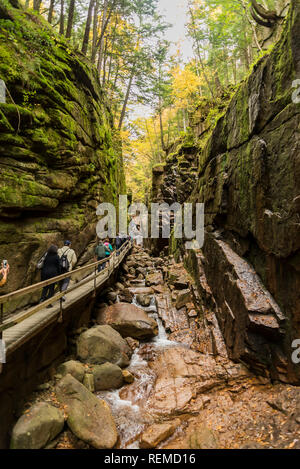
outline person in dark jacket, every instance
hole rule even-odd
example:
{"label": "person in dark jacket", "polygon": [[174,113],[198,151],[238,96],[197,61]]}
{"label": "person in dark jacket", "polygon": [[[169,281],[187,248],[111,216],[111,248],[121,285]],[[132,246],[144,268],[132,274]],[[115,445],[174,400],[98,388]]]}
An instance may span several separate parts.
{"label": "person in dark jacket", "polygon": [[118,233],[118,234],[115,241],[115,245],[117,253],[116,255],[119,256],[120,252],[118,252],[118,251],[122,245],[122,237],[120,233]]}
{"label": "person in dark jacket", "polygon": [[[49,249],[45,258],[41,272],[41,281],[47,280],[57,276],[61,273],[60,270],[60,259],[58,255],[58,247],[52,244]],[[51,298],[54,294],[55,283],[44,287],[42,293],[40,302],[46,301],[47,299]],[[48,305],[49,308],[54,305]]]}

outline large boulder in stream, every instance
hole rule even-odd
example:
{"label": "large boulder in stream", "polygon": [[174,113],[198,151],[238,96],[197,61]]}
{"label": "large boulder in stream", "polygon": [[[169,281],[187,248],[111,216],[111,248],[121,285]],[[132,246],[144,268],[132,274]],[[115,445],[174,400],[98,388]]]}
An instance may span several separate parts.
{"label": "large boulder in stream", "polygon": [[62,431],[64,424],[64,415],[62,411],[51,405],[44,402],[39,402],[31,407],[28,411],[20,417],[13,429],[10,447],[12,449],[40,449],[46,446],[50,442]]}
{"label": "large boulder in stream", "polygon": [[112,389],[116,389],[120,388],[123,384],[124,380],[122,370],[120,367],[114,364],[108,362],[101,365],[94,365],[91,367],[91,371],[94,378],[94,388],[96,392],[99,391]]}
{"label": "large boulder in stream", "polygon": [[150,338],[158,334],[158,327],[156,321],[147,315],[147,313],[142,309],[133,304],[123,303],[117,303],[103,310],[102,314],[98,316],[97,321],[103,324],[108,324],[120,333],[124,337],[132,337],[138,339],[145,339]]}
{"label": "large boulder in stream", "polygon": [[85,366],[81,363],[77,361],[73,360],[69,360],[69,361],[63,363],[58,367],[57,372],[59,374],[63,376],[70,374],[80,382],[83,382],[84,377],[85,373]]}
{"label": "large boulder in stream", "polygon": [[132,351],[127,343],[117,331],[109,325],[100,325],[87,330],[80,335],[77,341],[77,354],[81,361],[92,364],[102,364],[108,362],[113,363],[121,367],[125,367],[129,364]]}
{"label": "large boulder in stream", "polygon": [[80,439],[97,449],[108,449],[113,448],[116,443],[118,436],[116,426],[109,405],[103,400],[99,399],[95,396],[83,385],[70,375],[67,375],[60,380],[56,387],[56,397],[63,406],[67,414],[67,423],[72,432]]}

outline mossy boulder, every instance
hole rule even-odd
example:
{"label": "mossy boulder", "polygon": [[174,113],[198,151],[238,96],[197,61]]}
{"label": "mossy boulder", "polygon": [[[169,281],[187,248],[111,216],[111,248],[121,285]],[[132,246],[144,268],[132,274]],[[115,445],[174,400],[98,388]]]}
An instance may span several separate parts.
{"label": "mossy boulder", "polygon": [[[4,80],[7,88],[6,103],[0,103],[0,258],[8,259],[11,267],[11,274],[3,294],[40,280],[34,265],[50,244],[61,244],[65,238],[71,239],[79,259],[96,235],[95,228],[97,221],[96,208],[102,201],[115,203],[119,193],[123,193],[125,186],[119,133],[114,129],[112,116],[100,85],[96,69],[85,57],[75,52],[65,38],[56,34],[44,18],[31,10],[25,9],[16,1],[2,0],[0,11],[0,79]],[[16,306],[10,305],[7,312]]]}
{"label": "mossy boulder", "polygon": [[118,366],[114,364],[108,362],[101,365],[93,365],[91,368],[91,372],[94,378],[94,387],[96,392],[99,391],[112,389],[116,389],[120,388],[123,384],[123,378],[122,369]]}
{"label": "mossy boulder", "polygon": [[44,447],[49,443],[62,431],[64,424],[64,415],[62,411],[55,407],[44,402],[39,402],[31,407],[26,413],[22,415],[14,427],[12,433],[10,448],[13,449],[40,449]]}
{"label": "mossy boulder", "polygon": [[77,354],[80,360],[87,363],[100,365],[107,362],[115,364],[121,367],[128,366],[132,352],[127,343],[115,329],[108,325],[103,325],[101,326],[95,326],[82,333],[77,340]]}
{"label": "mossy boulder", "polygon": [[73,360],[69,360],[69,361],[62,363],[57,369],[57,373],[63,376],[70,374],[76,379],[80,382],[83,382],[84,376],[86,371],[85,366],[81,363],[77,361]]}
{"label": "mossy boulder", "polygon": [[56,387],[56,396],[60,403],[64,406],[67,417],[67,423],[71,431],[80,439],[97,449],[109,449],[113,448],[117,441],[118,436],[116,426],[110,408],[106,402],[97,398],[83,385],[70,375],[67,375],[60,380]]}

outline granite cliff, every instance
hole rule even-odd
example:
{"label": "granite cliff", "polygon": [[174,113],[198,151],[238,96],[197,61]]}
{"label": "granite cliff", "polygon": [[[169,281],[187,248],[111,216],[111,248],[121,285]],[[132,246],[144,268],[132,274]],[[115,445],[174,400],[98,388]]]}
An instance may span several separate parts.
{"label": "granite cliff", "polygon": [[95,69],[86,58],[72,49],[66,40],[53,33],[47,22],[32,12],[24,11],[17,1],[0,0],[0,77],[6,84],[6,102],[0,102],[0,258],[8,259],[11,266],[9,281],[3,292],[15,290],[38,280],[36,261],[51,243],[60,244],[65,238],[71,239],[79,258],[79,263],[83,263],[91,257],[93,244],[95,240],[96,207],[101,201],[114,202],[125,186],[122,161],[121,146],[118,134],[114,129],[112,118]]}
{"label": "granite cliff", "polygon": [[[244,362],[258,373],[285,382],[300,382],[300,367],[292,361],[293,341],[300,338],[300,243],[299,220],[300,142],[299,138],[300,108],[293,96],[293,83],[300,75],[300,3],[292,0],[290,11],[280,40],[275,44],[270,53],[264,56],[255,64],[251,73],[240,85],[230,101],[226,110],[213,127],[201,122],[196,127],[188,148],[181,146],[164,167],[154,169],[153,186],[153,201],[162,200],[171,175],[176,173],[179,181],[174,181],[171,201],[191,201],[205,203],[205,244],[200,252],[184,252],[183,244],[173,239],[170,248],[178,257],[182,256],[197,282],[203,306],[203,316],[208,309],[214,312],[225,340],[230,358]],[[184,196],[181,189],[185,185],[186,175],[178,169],[185,164],[188,177],[193,183],[193,190],[187,184]]]}

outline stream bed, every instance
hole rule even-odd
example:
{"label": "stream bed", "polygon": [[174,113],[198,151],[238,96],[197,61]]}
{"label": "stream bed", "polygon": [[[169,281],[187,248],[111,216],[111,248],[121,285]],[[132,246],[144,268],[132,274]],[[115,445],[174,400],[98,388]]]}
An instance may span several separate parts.
{"label": "stream bed", "polygon": [[158,335],[147,342],[141,342],[134,352],[128,370],[134,375],[135,380],[132,384],[126,385],[117,390],[97,392],[97,396],[105,401],[109,404],[116,423],[119,435],[119,448],[126,449],[139,449],[139,437],[147,425],[153,423],[154,417],[151,411],[148,407],[148,400],[156,380],[156,373],[151,369],[150,362],[154,361],[158,355],[168,348],[175,347],[183,347],[184,345],[168,339],[168,335],[163,325],[162,320],[158,317],[155,295],[151,296],[151,303],[149,307],[142,307],[137,301],[135,295],[132,303],[144,309],[150,317],[156,320],[158,327]]}

